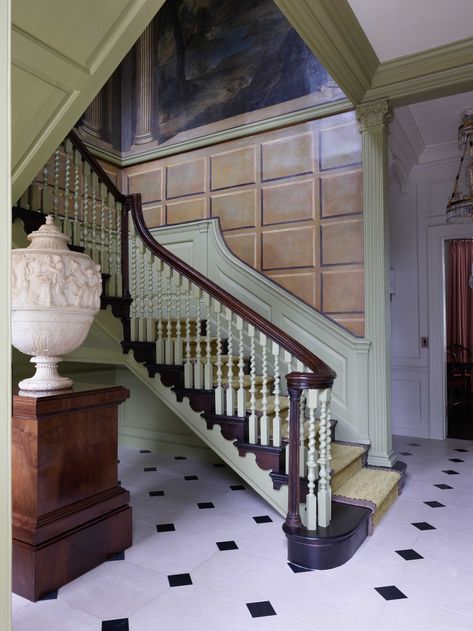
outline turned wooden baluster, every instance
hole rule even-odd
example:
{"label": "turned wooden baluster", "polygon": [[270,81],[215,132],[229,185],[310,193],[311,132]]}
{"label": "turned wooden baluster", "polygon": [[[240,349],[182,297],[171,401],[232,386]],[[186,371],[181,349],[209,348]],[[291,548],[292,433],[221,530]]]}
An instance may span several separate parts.
{"label": "turned wooden baluster", "polygon": [[183,278],[183,289],[185,297],[185,351],[184,374],[184,388],[193,388],[193,368],[191,358],[191,310],[190,305],[191,283],[187,278]]}
{"label": "turned wooden baluster", "polygon": [[64,209],[63,232],[71,238],[73,233],[71,223],[70,216],[71,178],[71,165],[73,150],[72,144],[67,138],[64,143],[65,160],[64,193]]}
{"label": "turned wooden baluster", "polygon": [[302,526],[300,514],[300,486],[299,453],[300,421],[300,399],[302,390],[298,384],[289,382],[288,389],[290,400],[289,450],[288,511],[285,524],[288,529],[298,528]]}
{"label": "turned wooden baluster", "polygon": [[210,310],[211,306],[210,297],[206,292],[204,295],[204,300],[206,321],[206,333],[205,340],[206,338],[205,353],[204,380],[204,388],[210,391],[213,387],[213,366],[211,360],[211,331],[210,320],[211,312]]}
{"label": "turned wooden baluster", "polygon": [[100,213],[100,262],[102,270],[102,273],[108,273],[108,257],[105,240],[106,220],[106,205],[107,191],[105,186],[102,182],[100,185],[100,196],[101,200]]}
{"label": "turned wooden baluster", "polygon": [[98,176],[93,172],[92,173],[91,181],[92,187],[92,199],[91,208],[92,214],[91,237],[91,242],[90,255],[93,260],[96,261],[98,260],[97,244],[97,189],[99,184],[98,180]]}
{"label": "turned wooden baluster", "polygon": [[262,364],[261,370],[262,372],[261,399],[260,433],[260,443],[263,445],[269,445],[269,431],[268,404],[267,394],[268,392],[268,376],[267,353],[267,338],[264,334],[260,333],[260,337],[259,341],[261,346]]}
{"label": "turned wooden baluster", "polygon": [[[286,374],[290,373],[292,369],[292,355],[288,351],[284,350],[283,355],[283,361],[286,366]],[[289,465],[290,455],[289,444],[287,444],[285,452],[285,471],[287,475],[289,472]],[[286,417],[286,424],[287,428],[290,428],[290,405],[287,410]]]}
{"label": "turned wooden baluster", "polygon": [[151,342],[155,342],[156,336],[156,322],[154,315],[153,303],[155,294],[154,289],[154,255],[148,250],[146,251],[147,281],[148,286],[147,295],[147,303],[148,307],[146,317],[146,341]]}
{"label": "turned wooden baluster", "polygon": [[215,313],[216,321],[216,370],[215,407],[215,413],[218,415],[223,415],[225,410],[224,401],[224,390],[222,384],[222,373],[223,375],[222,366],[222,348],[221,325],[221,317],[222,307],[220,302],[214,299],[213,304],[213,309]]}
{"label": "turned wooden baluster", "polygon": [[317,499],[318,501],[318,521],[319,525],[325,527],[329,525],[331,518],[331,496],[332,496],[330,483],[331,471],[330,465],[331,455],[331,438],[330,415],[330,389],[320,390],[319,396],[320,406],[319,450],[319,457],[318,461],[319,467],[319,478]]}
{"label": "turned wooden baluster", "polygon": [[165,360],[165,352],[163,334],[163,270],[164,266],[162,260],[156,257],[155,260],[155,270],[157,282],[156,301],[157,336],[156,339],[156,364],[163,364]]}
{"label": "turned wooden baluster", "polygon": [[147,335],[146,308],[146,251],[145,246],[138,235],[136,251],[138,256],[139,264],[139,299],[138,340],[140,341],[146,341]]}
{"label": "turned wooden baluster", "polygon": [[253,325],[248,325],[248,335],[250,339],[250,414],[248,422],[249,432],[249,442],[252,444],[256,444],[258,436],[258,421],[256,413],[256,363],[255,340],[255,329]]}
{"label": "turned wooden baluster", "polygon": [[137,338],[137,329],[138,307],[138,273],[137,268],[138,264],[137,253],[136,232],[134,224],[131,222],[129,233],[129,246],[130,268],[130,289],[133,300],[130,310],[130,316],[131,338],[134,342]]}
{"label": "turned wooden baluster", "polygon": [[74,148],[73,154],[74,174],[73,197],[73,245],[79,246],[81,241],[81,231],[80,208],[81,181],[80,177],[81,170],[81,154]]}
{"label": "turned wooden baluster", "polygon": [[315,411],[318,404],[318,391],[311,389],[307,391],[306,405],[309,411],[308,429],[307,468],[308,490],[306,497],[306,527],[310,530],[315,530],[317,526],[317,499],[315,493],[315,481],[317,478],[317,453],[315,445],[316,429]]}
{"label": "turned wooden baluster", "polygon": [[83,199],[82,210],[83,232],[82,236],[83,238],[83,245],[85,253],[89,254],[89,244],[88,240],[89,232],[89,190],[90,168],[89,164],[86,162],[82,163],[83,169]]}
{"label": "turned wooden baluster", "polygon": [[236,328],[238,332],[238,366],[239,370],[238,375],[238,381],[239,385],[237,393],[237,416],[242,417],[246,417],[246,392],[244,380],[244,340],[243,336],[244,332],[243,329],[244,325],[243,318],[236,316]]}
{"label": "turned wooden baluster", "polygon": [[201,346],[202,340],[202,336],[200,328],[201,324],[202,308],[202,291],[200,287],[194,286],[194,296],[196,301],[195,346],[194,375],[194,387],[198,390],[202,389],[203,384],[202,361],[202,350]]}
{"label": "turned wooden baluster", "polygon": [[56,222],[59,210],[59,190],[60,168],[60,157],[61,155],[59,147],[55,152],[54,157],[54,181],[53,204],[53,214]]}
{"label": "turned wooden baluster", "polygon": [[49,179],[49,165],[50,164],[46,163],[43,168],[42,174],[43,182],[42,180],[41,201],[41,209],[44,214],[49,214],[51,209],[50,206],[50,198],[48,185]]}
{"label": "turned wooden baluster", "polygon": [[122,264],[121,262],[122,254],[122,204],[118,202],[119,203],[115,203],[116,221],[116,278],[117,296],[122,296],[123,281]]}
{"label": "turned wooden baluster", "polygon": [[224,316],[227,323],[228,336],[227,340],[228,348],[227,375],[226,404],[226,414],[229,416],[233,416],[235,412],[235,391],[233,381],[233,314],[231,310],[226,307],[224,309]]}
{"label": "turned wooden baluster", "polygon": [[182,327],[181,318],[182,305],[181,300],[181,278],[180,274],[176,271],[174,271],[173,278],[176,289],[176,337],[174,345],[174,364],[182,364],[182,332],[181,325]]}
{"label": "turned wooden baluster", "polygon": [[172,327],[172,270],[167,264],[164,269],[164,274],[163,274],[166,284],[166,317],[167,315],[166,324],[166,331],[164,349],[165,347],[165,364],[169,365],[173,364],[173,350]]}
{"label": "turned wooden baluster", "polygon": [[280,384],[279,359],[280,347],[276,342],[272,342],[271,348],[273,357],[274,367],[274,387],[273,391],[274,399],[274,409],[272,425],[272,442],[273,446],[280,447],[281,445],[281,429],[280,406],[280,395],[281,391]]}

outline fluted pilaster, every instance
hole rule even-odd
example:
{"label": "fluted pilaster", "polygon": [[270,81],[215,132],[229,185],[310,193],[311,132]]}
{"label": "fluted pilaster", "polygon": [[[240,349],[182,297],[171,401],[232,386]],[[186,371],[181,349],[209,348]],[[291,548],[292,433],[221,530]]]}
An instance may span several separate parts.
{"label": "fluted pilaster", "polygon": [[152,79],[152,56],[153,34],[153,23],[150,23],[139,39],[136,45],[136,127],[134,141],[135,144],[143,144],[152,140],[152,94],[153,90]]}

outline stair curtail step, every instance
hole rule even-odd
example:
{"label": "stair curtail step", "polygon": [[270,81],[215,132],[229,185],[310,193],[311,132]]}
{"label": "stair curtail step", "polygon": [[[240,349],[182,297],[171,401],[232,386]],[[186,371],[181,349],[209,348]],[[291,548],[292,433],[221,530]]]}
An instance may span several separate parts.
{"label": "stair curtail step", "polygon": [[358,471],[362,468],[364,459],[366,452],[366,447],[355,445],[350,445],[334,442],[332,445],[332,457],[331,461],[332,473],[332,490],[335,494],[338,489],[342,486]]}
{"label": "stair curtail step", "polygon": [[373,526],[377,524],[388,509],[398,496],[398,485],[401,478],[399,471],[367,467],[360,470],[352,476],[341,486],[337,490],[335,495],[356,501],[365,502],[370,502],[375,505],[373,517]]}

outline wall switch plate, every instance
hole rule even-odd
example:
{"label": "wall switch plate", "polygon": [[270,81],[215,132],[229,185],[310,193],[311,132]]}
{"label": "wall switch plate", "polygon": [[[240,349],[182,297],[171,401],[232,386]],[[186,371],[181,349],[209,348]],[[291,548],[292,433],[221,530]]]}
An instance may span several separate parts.
{"label": "wall switch plate", "polygon": [[427,337],[421,337],[421,348],[428,348],[429,344],[429,338]]}

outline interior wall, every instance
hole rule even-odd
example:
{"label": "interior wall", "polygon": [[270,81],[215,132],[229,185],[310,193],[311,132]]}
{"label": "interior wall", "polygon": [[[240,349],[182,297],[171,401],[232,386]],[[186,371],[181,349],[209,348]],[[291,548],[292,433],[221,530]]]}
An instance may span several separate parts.
{"label": "interior wall", "polygon": [[[441,310],[445,308],[443,299],[429,310],[429,291],[444,292],[443,239],[449,237],[453,227],[446,224],[445,211],[458,167],[458,159],[449,159],[414,166],[410,176],[406,192],[402,192],[398,181],[395,177],[391,178],[390,205],[391,269],[395,271],[396,283],[391,305],[392,353],[392,426],[394,434],[443,439],[445,414],[434,395],[445,388],[442,363],[444,359],[443,341],[444,335]],[[466,236],[472,230],[468,226],[455,226],[455,233]],[[421,341],[423,337],[427,338],[428,347],[423,347]]]}
{"label": "interior wall", "polygon": [[[141,192],[144,205],[144,215],[149,228],[210,217],[219,217],[225,239],[232,253],[359,337],[364,331],[363,246],[361,140],[353,111],[335,116],[265,133],[146,163],[126,167],[122,173],[122,190],[127,193]],[[116,168],[108,167],[109,172],[116,172]]]}

